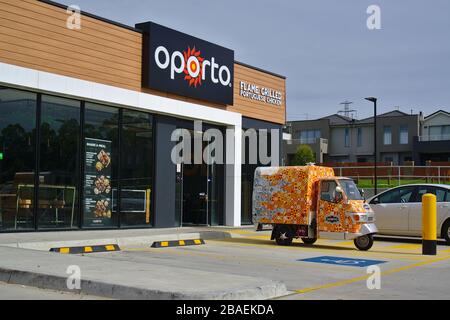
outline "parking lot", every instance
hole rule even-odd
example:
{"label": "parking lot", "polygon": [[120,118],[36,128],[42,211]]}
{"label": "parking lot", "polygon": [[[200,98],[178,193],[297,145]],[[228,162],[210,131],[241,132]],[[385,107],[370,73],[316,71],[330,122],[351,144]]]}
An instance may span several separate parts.
{"label": "parking lot", "polygon": [[[103,258],[155,265],[162,269],[166,267],[183,267],[183,269],[192,269],[263,278],[285,282],[290,294],[279,299],[437,299],[447,297],[450,274],[446,271],[450,266],[450,248],[444,245],[438,246],[438,256],[422,256],[421,251],[421,244],[410,243],[401,241],[376,241],[373,248],[366,252],[358,251],[351,241],[320,240],[314,245],[305,245],[299,240],[294,241],[293,245],[288,247],[279,246],[270,240],[270,231],[256,232],[250,229],[230,230],[234,237],[228,239],[208,240],[205,245],[179,247],[155,248],[140,246],[123,247],[121,252],[93,254],[92,258]],[[368,273],[367,266],[373,263],[381,269],[381,288],[369,290],[367,284]],[[301,261],[304,259],[312,259],[316,261]],[[214,282],[215,278],[204,280]]]}

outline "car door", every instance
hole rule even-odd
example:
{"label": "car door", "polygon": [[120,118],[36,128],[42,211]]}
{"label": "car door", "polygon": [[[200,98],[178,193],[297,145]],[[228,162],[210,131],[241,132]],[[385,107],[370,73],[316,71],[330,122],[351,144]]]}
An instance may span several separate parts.
{"label": "car door", "polygon": [[338,183],[334,180],[322,180],[320,186],[320,195],[318,203],[318,228],[320,232],[330,232],[341,233],[345,232],[345,209],[343,205],[343,199],[337,197],[336,188],[338,187]]}
{"label": "car door", "polygon": [[376,224],[380,233],[403,234],[407,234],[409,230],[409,207],[408,205],[411,200],[415,190],[415,186],[404,186],[389,190],[372,199],[369,203],[375,213]]}
{"label": "car door", "polygon": [[422,195],[429,193],[436,195],[437,205],[437,234],[440,235],[440,227],[444,221],[449,215],[450,206],[449,199],[447,199],[448,191],[444,188],[426,185],[418,186],[416,193],[414,197],[414,201],[410,204],[409,223],[409,227],[412,234],[418,236],[422,236]]}
{"label": "car door", "polygon": [[450,219],[450,189],[446,189],[442,188],[445,192],[445,201],[438,203],[438,216],[437,235],[441,237],[441,238],[445,238],[443,234],[441,234],[441,230],[443,223],[449,219]]}

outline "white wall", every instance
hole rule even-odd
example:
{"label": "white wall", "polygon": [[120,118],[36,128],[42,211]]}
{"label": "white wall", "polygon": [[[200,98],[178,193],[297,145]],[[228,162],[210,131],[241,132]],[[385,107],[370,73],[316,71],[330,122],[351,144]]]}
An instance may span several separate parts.
{"label": "white wall", "polygon": [[429,127],[431,126],[435,126],[450,125],[450,115],[441,112],[437,114],[430,118],[424,120],[422,124],[422,133],[425,137],[429,135]]}

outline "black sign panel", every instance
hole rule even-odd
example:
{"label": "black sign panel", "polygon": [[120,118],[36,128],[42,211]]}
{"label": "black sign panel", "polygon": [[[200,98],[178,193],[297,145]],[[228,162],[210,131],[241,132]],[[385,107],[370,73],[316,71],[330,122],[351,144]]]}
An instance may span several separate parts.
{"label": "black sign panel", "polygon": [[112,205],[111,165],[111,141],[106,141],[97,139],[85,138],[85,184],[84,188],[85,208],[84,225],[89,227],[104,226],[111,226]]}
{"label": "black sign panel", "polygon": [[162,26],[154,23],[149,22],[137,25],[135,27],[144,31],[143,63],[143,86],[156,90],[226,105],[233,105],[234,67],[234,51],[188,35]]}

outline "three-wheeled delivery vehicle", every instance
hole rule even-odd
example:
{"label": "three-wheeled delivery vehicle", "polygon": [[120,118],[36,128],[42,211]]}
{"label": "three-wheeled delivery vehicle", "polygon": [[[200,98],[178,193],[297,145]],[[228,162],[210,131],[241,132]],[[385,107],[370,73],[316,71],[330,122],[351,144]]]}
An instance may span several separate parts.
{"label": "three-wheeled delivery vehicle", "polygon": [[364,200],[354,181],[348,178],[340,177],[335,177],[333,168],[310,165],[305,166],[281,167],[261,167],[256,169],[255,173],[253,197],[253,216],[255,224],[271,224],[273,228],[271,239],[275,239],[278,245],[291,245],[293,238],[301,238],[305,244],[313,244],[318,238],[352,240],[359,250],[369,250],[373,244],[373,234],[378,232],[374,222],[374,213],[371,208]]}

